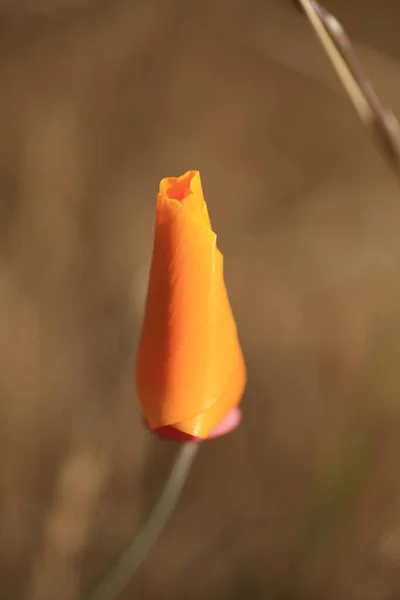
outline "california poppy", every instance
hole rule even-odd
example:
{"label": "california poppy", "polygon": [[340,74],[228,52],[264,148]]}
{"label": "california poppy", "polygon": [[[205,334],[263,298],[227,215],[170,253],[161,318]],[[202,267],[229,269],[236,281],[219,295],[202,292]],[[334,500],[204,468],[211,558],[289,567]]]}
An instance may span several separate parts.
{"label": "california poppy", "polygon": [[203,439],[223,434],[238,424],[240,413],[237,408],[245,388],[246,370],[234,319],[226,291],[223,274],[223,257],[216,244],[216,235],[212,229],[201,185],[200,174],[196,171],[189,171],[181,176],[161,180],[157,203],[154,244],[144,319],[137,359],[137,385],[139,401],[149,428],[162,436],[178,439]]}

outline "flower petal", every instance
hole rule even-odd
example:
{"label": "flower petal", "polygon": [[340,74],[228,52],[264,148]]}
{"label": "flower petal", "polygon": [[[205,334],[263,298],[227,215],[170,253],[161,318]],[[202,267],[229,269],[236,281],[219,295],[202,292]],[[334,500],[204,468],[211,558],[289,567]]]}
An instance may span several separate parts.
{"label": "flower petal", "polygon": [[236,329],[223,278],[223,258],[216,245],[216,235],[212,230],[198,172],[191,171],[179,178],[167,178],[161,182],[158,196],[154,245],[145,315],[138,355],[137,372],[138,395],[144,414],[152,430],[168,426],[194,437],[206,438],[218,424],[239,402],[245,386],[245,367]]}

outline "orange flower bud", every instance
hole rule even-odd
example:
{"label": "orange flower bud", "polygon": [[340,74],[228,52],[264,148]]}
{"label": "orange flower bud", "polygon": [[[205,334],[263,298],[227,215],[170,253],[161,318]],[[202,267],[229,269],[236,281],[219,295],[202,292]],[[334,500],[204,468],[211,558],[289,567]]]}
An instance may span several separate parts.
{"label": "orange flower bud", "polygon": [[216,244],[216,235],[212,229],[202,190],[200,176],[197,171],[190,171],[177,178],[166,178],[161,181],[158,195],[153,253],[144,320],[138,354],[137,369],[137,389],[144,416],[150,428],[164,436],[182,439],[204,439],[221,429],[221,422],[237,421],[237,407],[243,394],[246,378],[245,365],[223,278],[223,257]]}

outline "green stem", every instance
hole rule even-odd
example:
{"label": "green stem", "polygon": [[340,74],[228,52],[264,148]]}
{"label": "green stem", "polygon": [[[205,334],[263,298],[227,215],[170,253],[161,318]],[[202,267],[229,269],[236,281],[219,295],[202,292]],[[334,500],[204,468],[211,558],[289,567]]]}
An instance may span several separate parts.
{"label": "green stem", "polygon": [[114,600],[124,589],[132,576],[146,557],[159,537],[175,509],[200,445],[196,443],[186,443],[180,450],[164,488],[152,512],[132,540],[128,547],[106,574],[94,590],[81,600]]}

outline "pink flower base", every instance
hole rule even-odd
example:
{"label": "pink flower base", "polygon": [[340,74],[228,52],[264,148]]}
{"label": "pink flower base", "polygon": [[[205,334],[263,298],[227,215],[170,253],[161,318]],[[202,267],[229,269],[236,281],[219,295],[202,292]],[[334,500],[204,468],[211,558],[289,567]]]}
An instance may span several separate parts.
{"label": "pink flower base", "polygon": [[[212,432],[207,439],[211,439],[223,436],[237,428],[241,421],[242,416],[240,408],[235,408],[226,416]],[[154,429],[151,431],[156,435],[162,438],[183,442],[200,442],[205,441],[201,439],[182,432],[176,429],[172,426],[166,426]]]}

